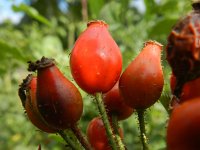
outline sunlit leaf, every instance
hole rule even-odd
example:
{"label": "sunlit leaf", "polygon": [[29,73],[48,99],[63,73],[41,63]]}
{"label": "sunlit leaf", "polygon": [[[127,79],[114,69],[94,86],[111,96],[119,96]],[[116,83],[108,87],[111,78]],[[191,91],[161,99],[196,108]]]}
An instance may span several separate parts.
{"label": "sunlit leaf", "polygon": [[40,22],[49,26],[51,26],[51,24],[46,18],[39,14],[37,10],[30,6],[23,4],[18,5],[20,6],[14,5],[12,6],[14,7],[12,7],[14,11],[18,12],[22,12],[21,11],[26,13],[26,14]]}

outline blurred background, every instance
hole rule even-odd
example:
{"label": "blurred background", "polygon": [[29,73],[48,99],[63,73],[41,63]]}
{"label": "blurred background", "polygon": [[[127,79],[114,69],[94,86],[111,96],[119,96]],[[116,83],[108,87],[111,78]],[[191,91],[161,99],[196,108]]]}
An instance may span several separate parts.
{"label": "blurred background", "polygon": [[[134,59],[140,51],[145,41],[150,40],[156,40],[164,45],[163,50],[167,43],[167,37],[172,27],[179,18],[191,11],[191,0],[182,1],[178,0],[0,0],[0,150],[36,150],[40,143],[43,150],[58,150],[65,149],[63,141],[56,135],[50,135],[37,130],[28,120],[22,107],[21,102],[17,94],[18,86],[22,80],[27,76],[27,60],[35,61],[43,56],[55,58],[60,69],[68,78],[72,80],[69,67],[69,55],[75,41],[79,35],[86,27],[87,21],[97,19],[106,21],[109,25],[109,31],[119,46],[123,55],[123,67],[125,68],[130,61]],[[149,138],[149,142],[150,150],[165,150],[165,129],[168,117],[167,109],[170,96],[169,82],[170,69],[166,62],[165,51],[163,51],[162,60],[165,77],[165,87],[159,102],[149,109],[146,113],[147,134]],[[135,113],[128,119],[120,123],[124,130],[124,141],[128,149],[133,150],[141,150],[141,145],[139,140],[138,125]],[[90,96],[83,92],[82,93],[84,100],[84,113],[79,125],[85,133],[88,122],[98,114]]]}

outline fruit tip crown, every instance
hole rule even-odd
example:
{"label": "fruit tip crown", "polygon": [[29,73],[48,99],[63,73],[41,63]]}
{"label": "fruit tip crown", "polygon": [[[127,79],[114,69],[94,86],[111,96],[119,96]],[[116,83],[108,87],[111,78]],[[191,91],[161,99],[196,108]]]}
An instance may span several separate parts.
{"label": "fruit tip crown", "polygon": [[105,21],[101,20],[92,20],[87,23],[87,27],[88,27],[93,24],[96,24],[108,27],[108,25]]}
{"label": "fruit tip crown", "polygon": [[30,74],[24,79],[23,79],[22,83],[19,85],[18,94],[21,100],[23,107],[25,107],[26,95],[25,91],[28,89],[28,86],[32,79],[33,79],[33,75],[31,74]]}
{"label": "fruit tip crown", "polygon": [[47,58],[43,56],[41,59],[42,60],[38,60],[35,62],[30,61],[26,62],[30,65],[28,65],[28,71],[33,71],[33,72],[39,69],[44,68],[51,66],[55,64],[55,60],[51,58]]}
{"label": "fruit tip crown", "polygon": [[21,84],[18,86],[25,89],[29,83],[30,83],[33,78],[33,75],[32,74],[28,74],[28,76],[24,79],[23,80]]}
{"label": "fruit tip crown", "polygon": [[148,46],[146,45],[150,44],[156,45],[162,48],[164,46],[162,44],[154,40],[149,40],[145,42],[144,45],[144,46]]}

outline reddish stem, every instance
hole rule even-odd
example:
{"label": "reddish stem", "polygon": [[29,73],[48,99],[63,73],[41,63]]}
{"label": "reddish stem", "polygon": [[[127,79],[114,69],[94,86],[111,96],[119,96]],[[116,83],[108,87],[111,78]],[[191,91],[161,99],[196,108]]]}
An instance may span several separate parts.
{"label": "reddish stem", "polygon": [[85,136],[77,125],[73,125],[72,127],[71,125],[71,129],[79,141],[86,150],[92,150],[92,148],[88,141],[87,140]]}

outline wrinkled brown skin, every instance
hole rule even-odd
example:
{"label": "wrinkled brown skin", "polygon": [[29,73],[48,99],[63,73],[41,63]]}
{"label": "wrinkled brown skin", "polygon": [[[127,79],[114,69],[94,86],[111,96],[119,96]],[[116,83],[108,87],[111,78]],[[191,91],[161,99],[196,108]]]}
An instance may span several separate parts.
{"label": "wrinkled brown skin", "polygon": [[71,53],[70,58],[70,66],[73,77],[76,82],[82,89],[88,93],[93,94],[97,92],[101,92],[104,93],[109,91],[115,84],[118,80],[120,76],[122,68],[122,58],[120,50],[118,46],[111,36],[108,30],[108,25],[102,21],[93,21],[88,23],[88,27],[78,38]]}
{"label": "wrinkled brown skin", "polygon": [[36,104],[36,92],[37,78],[35,77],[33,77],[28,86],[26,94],[25,108],[27,115],[29,119],[32,123],[34,125],[39,129],[42,131],[49,133],[55,133],[58,132],[54,129],[50,127],[43,121],[41,117],[38,113],[37,107]]}
{"label": "wrinkled brown skin", "polygon": [[106,111],[107,110],[109,116],[112,117],[112,115],[116,115],[119,121],[120,120],[124,120],[131,116],[134,110],[134,109],[125,104],[124,100],[122,96],[119,91],[118,85],[118,81],[113,88],[109,91],[107,93],[103,94],[103,101],[106,107]]}
{"label": "wrinkled brown skin", "polygon": [[[91,145],[94,149],[95,150],[112,150],[110,146],[109,147],[109,143],[107,137],[105,128],[102,120],[98,117],[97,117],[93,119],[92,120],[88,125],[87,130],[87,137]],[[119,133],[121,138],[123,138],[123,132],[121,128],[119,128]]]}
{"label": "wrinkled brown skin", "polygon": [[38,76],[37,93],[37,103],[38,109],[40,113],[44,119],[48,124],[50,126],[57,129],[65,129],[74,124],[79,120],[82,114],[83,108],[83,104],[81,95],[77,88],[66,78],[64,76],[54,64],[50,66],[43,68],[38,68],[38,73],[37,78]]}
{"label": "wrinkled brown skin", "polygon": [[121,93],[125,100],[126,104],[135,109],[145,109],[149,107],[155,103],[159,98],[162,92],[164,81],[164,80],[161,63],[161,52],[162,46],[159,44],[152,41],[148,41],[145,46],[141,52],[129,65],[123,73],[119,81],[119,88]]}
{"label": "wrinkled brown skin", "polygon": [[173,28],[168,38],[168,42],[166,50],[167,54],[167,59],[169,63],[172,68],[173,73],[178,79],[182,80],[183,83],[194,79],[200,76],[200,41],[200,9],[199,11],[196,7],[197,10],[195,10],[180,20]]}
{"label": "wrinkled brown skin", "polygon": [[196,98],[185,102],[174,109],[172,113],[168,124],[167,133],[167,150],[199,150],[200,148],[200,102],[200,98]]}

